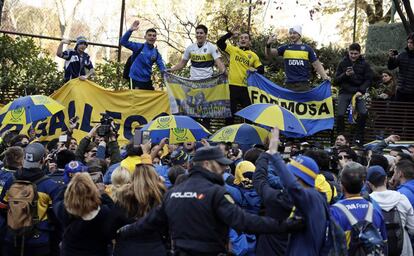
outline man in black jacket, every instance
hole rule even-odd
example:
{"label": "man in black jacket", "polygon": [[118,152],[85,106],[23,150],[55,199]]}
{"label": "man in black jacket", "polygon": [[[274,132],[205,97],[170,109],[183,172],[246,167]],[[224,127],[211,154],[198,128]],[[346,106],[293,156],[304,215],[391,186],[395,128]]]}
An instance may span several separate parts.
{"label": "man in black jacket", "polygon": [[282,233],[297,229],[303,226],[300,220],[289,219],[285,222],[277,221],[268,217],[262,217],[245,212],[235,204],[232,198],[225,189],[222,174],[231,161],[225,157],[219,148],[209,146],[198,149],[193,159],[194,165],[190,171],[189,178],[172,189],[165,195],[162,206],[155,209],[144,218],[133,224],[124,227],[118,232],[124,237],[168,227],[171,235],[172,245],[179,255],[226,255],[229,227],[231,227],[239,232],[256,233]]}
{"label": "man in black jacket", "polygon": [[361,47],[358,43],[354,43],[349,46],[348,54],[339,64],[335,76],[334,83],[340,86],[339,94],[338,98],[339,98],[337,114],[337,129],[338,135],[344,131],[344,116],[348,107],[355,95],[356,99],[356,109],[358,114],[357,127],[357,132],[355,139],[358,144],[362,144],[364,137],[364,131],[367,115],[367,111],[365,103],[362,97],[371,84],[372,83],[373,73],[370,66],[361,55]]}
{"label": "man in black jacket", "polygon": [[414,32],[411,32],[407,39],[407,46],[405,49],[405,51],[399,54],[396,50],[390,50],[389,52],[388,69],[392,70],[398,67],[399,69],[398,82],[396,96],[396,100],[399,101],[411,102],[414,98]]}

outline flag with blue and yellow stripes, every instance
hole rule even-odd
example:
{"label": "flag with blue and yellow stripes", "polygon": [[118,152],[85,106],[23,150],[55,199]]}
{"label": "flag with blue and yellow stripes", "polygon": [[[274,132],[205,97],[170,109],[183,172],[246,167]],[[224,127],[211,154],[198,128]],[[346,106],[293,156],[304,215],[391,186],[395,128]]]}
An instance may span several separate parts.
{"label": "flag with blue and yellow stripes", "polygon": [[168,73],[164,73],[164,79],[170,99],[170,109],[173,114],[181,114],[193,117],[220,118],[231,117],[230,104],[230,95],[227,76],[223,74],[200,80],[191,80]]}
{"label": "flag with blue and yellow stripes", "polygon": [[250,72],[247,80],[249,95],[252,103],[271,103],[279,105],[289,110],[295,114],[302,123],[307,131],[307,135],[293,134],[290,136],[295,137],[302,137],[312,135],[320,131],[333,129],[334,121],[334,110],[331,89],[331,85],[329,81],[325,81],[318,86],[306,92],[295,92],[282,87],[274,83],[256,72]]}

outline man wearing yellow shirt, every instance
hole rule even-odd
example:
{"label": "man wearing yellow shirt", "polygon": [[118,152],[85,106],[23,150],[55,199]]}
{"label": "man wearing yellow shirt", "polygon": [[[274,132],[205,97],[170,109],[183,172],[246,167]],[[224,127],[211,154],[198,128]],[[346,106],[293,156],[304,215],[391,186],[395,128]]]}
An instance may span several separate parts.
{"label": "man wearing yellow shirt", "polygon": [[[258,73],[263,74],[264,72],[264,67],[260,61],[259,57],[254,52],[250,50],[251,44],[251,39],[249,33],[241,33],[239,36],[239,32],[229,32],[217,41],[217,46],[222,50],[228,53],[230,61],[228,74],[229,82],[232,116],[238,110],[251,104],[250,98],[248,94],[247,85],[247,70],[257,70]],[[239,37],[238,44],[238,46],[234,46],[225,42],[225,41],[232,37]]]}

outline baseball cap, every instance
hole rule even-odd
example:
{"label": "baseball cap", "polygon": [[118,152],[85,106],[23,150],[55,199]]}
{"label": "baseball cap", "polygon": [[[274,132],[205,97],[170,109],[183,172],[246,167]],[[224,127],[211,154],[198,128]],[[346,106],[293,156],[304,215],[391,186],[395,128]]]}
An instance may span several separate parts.
{"label": "baseball cap", "polygon": [[37,168],[41,167],[41,161],[45,155],[46,151],[43,145],[39,143],[35,142],[37,143],[32,143],[28,145],[24,148],[24,158],[23,167],[27,169],[33,168]]}
{"label": "baseball cap", "polygon": [[367,180],[371,183],[376,183],[382,178],[387,176],[385,171],[382,167],[378,165],[374,165],[374,166],[369,167],[367,171]]}
{"label": "baseball cap", "polygon": [[151,155],[145,153],[140,156],[141,160],[138,164],[137,162],[137,165],[153,165],[152,160],[152,159]]}
{"label": "baseball cap", "polygon": [[220,148],[216,146],[208,146],[197,149],[192,161],[196,162],[208,160],[214,160],[218,162],[219,164],[224,165],[229,165],[233,162],[230,159],[226,158]]}
{"label": "baseball cap", "polygon": [[86,43],[87,45],[87,38],[83,36],[78,36],[80,37],[77,37],[76,41],[76,45],[78,45],[82,43]]}
{"label": "baseball cap", "polygon": [[189,157],[187,153],[182,150],[175,150],[171,155],[171,163],[174,165],[181,165],[185,163],[189,160]]}
{"label": "baseball cap", "polygon": [[290,163],[286,167],[296,176],[302,180],[307,184],[312,187],[316,186],[315,185],[315,178],[316,180],[318,173],[319,175],[319,168],[316,162],[311,158],[306,156],[300,155],[295,158],[296,159],[291,159]]}
{"label": "baseball cap", "polygon": [[82,172],[87,172],[88,168],[85,165],[78,161],[72,161],[67,164],[66,164],[64,169],[63,180],[65,184],[68,184],[75,173]]}

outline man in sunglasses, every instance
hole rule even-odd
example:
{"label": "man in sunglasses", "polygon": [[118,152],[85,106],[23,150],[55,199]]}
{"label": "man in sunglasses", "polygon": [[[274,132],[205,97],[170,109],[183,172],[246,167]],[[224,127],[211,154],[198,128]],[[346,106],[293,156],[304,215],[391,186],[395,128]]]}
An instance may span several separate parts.
{"label": "man in sunglasses", "polygon": [[61,41],[57,50],[56,55],[61,58],[65,59],[65,72],[64,79],[65,83],[72,79],[79,77],[80,80],[87,80],[90,76],[94,75],[94,68],[89,55],[85,51],[88,46],[86,37],[81,36],[77,38],[75,48],[73,49],[68,49],[63,52],[63,44],[70,44],[70,40],[64,39]]}

